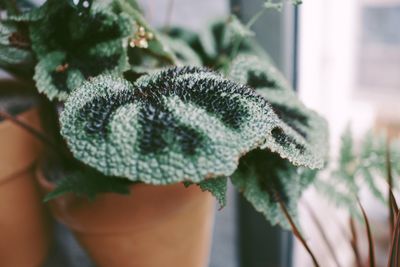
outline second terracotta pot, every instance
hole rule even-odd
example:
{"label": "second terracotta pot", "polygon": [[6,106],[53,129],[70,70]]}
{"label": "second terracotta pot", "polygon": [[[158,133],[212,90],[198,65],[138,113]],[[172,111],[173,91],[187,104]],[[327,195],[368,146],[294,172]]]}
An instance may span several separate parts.
{"label": "second terracotta pot", "polygon": [[[186,188],[181,184],[165,186],[155,186],[138,184],[131,187],[131,194],[127,196],[108,193],[98,196],[95,201],[91,202],[84,198],[79,198],[71,194],[65,195],[50,202],[51,210],[56,219],[65,224],[75,233],[76,237],[99,267],[208,267],[214,214],[214,199],[209,193],[202,192],[196,185]],[[47,193],[54,189],[54,185],[46,180],[39,168],[37,174],[38,182]]]}
{"label": "second terracotta pot", "polygon": [[[0,126],[0,241],[0,266],[5,267],[39,267],[43,264],[49,248],[50,240],[50,230],[48,218],[42,198],[34,176],[34,164],[38,157],[40,149],[40,143],[31,135],[24,130],[8,121],[1,121]],[[39,118],[37,109],[32,109],[19,115],[18,119],[39,130]]]}

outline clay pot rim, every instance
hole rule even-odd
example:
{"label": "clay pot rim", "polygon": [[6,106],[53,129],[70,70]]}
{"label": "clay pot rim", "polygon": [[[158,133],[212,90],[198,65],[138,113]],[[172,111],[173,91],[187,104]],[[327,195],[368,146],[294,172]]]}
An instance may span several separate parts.
{"label": "clay pot rim", "polygon": [[[76,213],[72,217],[71,215],[70,204],[75,205],[79,203],[76,207],[87,206],[85,203],[90,203],[89,205],[95,204],[80,196],[77,196],[72,193],[68,193],[53,200],[51,200],[47,203],[52,211],[53,216],[56,220],[65,225],[73,231],[87,235],[98,235],[96,234],[106,235],[123,234],[133,230],[129,224],[125,221],[117,227],[109,224],[101,226],[100,224],[93,228],[93,224],[89,228],[87,224],[92,224],[89,214],[85,211],[86,215],[80,212]],[[43,171],[43,167],[45,158],[42,157],[37,163],[34,173],[39,186],[44,194],[51,192],[56,187],[56,183],[47,180]],[[165,214],[161,217],[164,221],[174,217],[176,213],[183,212],[186,210],[191,209],[204,199],[197,196],[197,200],[186,203],[169,213]],[[157,186],[146,184],[135,184],[130,186],[131,195],[127,196],[127,199],[121,201],[128,203],[133,203],[131,198],[135,198],[137,195],[134,190],[146,190]],[[196,187],[183,188],[184,186],[181,182],[180,184],[168,185],[171,186],[182,186],[182,190],[188,190],[186,194],[197,195],[199,193],[202,195],[210,195],[207,197],[212,197],[209,192],[202,192],[200,188]],[[113,193],[106,193],[99,197],[99,199],[109,198],[119,198],[120,195]],[[143,225],[134,229],[136,231],[146,231],[146,225],[142,224]],[[92,209],[89,213],[96,213],[98,212]],[[167,186],[158,186],[161,187],[169,187]],[[132,212],[130,216],[134,216]],[[115,220],[119,220],[116,216]],[[151,223],[157,223],[155,221]]]}

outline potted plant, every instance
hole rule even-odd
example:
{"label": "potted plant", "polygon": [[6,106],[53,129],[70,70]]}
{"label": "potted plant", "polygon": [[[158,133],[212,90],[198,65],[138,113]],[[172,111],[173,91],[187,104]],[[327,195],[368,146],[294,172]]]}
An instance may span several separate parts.
{"label": "potted plant", "polygon": [[[327,148],[326,122],[301,103],[267,54],[253,40],[250,28],[255,19],[244,25],[234,16],[212,25],[204,36],[177,27],[161,32],[151,28],[143,17],[135,0],[74,1],[66,0],[48,0],[41,7],[9,18],[10,21],[27,23],[30,35],[30,46],[34,52],[36,61],[34,77],[38,91],[43,93],[57,106],[61,137],[51,157],[44,157],[37,170],[37,177],[56,218],[71,228],[98,266],[207,266],[214,204],[206,190],[217,198],[222,207],[225,203],[226,184],[229,178],[251,203],[274,224],[280,223],[287,228],[291,227],[312,254],[297,228],[295,220],[296,204],[304,188],[312,182],[316,170],[324,165]],[[262,10],[277,5],[267,1]]]}
{"label": "potted plant", "polygon": [[[325,171],[320,174],[314,183],[316,189],[324,198],[338,207],[347,211],[349,219],[348,225],[341,225],[339,221],[335,221],[338,228],[346,229],[342,233],[345,239],[350,245],[352,257],[352,266],[362,267],[367,266],[373,267],[384,266],[391,267],[398,266],[400,261],[399,241],[400,243],[400,215],[398,207],[398,202],[395,197],[398,187],[398,180],[400,173],[400,143],[398,138],[390,138],[386,134],[369,132],[357,144],[348,128],[342,136],[340,152],[337,160],[331,160]],[[327,230],[317,213],[311,205],[305,205],[308,211],[329,251],[329,258],[334,260],[336,266],[344,266],[339,256],[339,248],[334,246],[328,237]],[[373,199],[383,207],[387,207],[386,218],[382,218],[382,210],[379,217],[374,220],[365,205],[363,195]],[[359,232],[364,233],[365,238],[360,238]]]}
{"label": "potted plant", "polygon": [[34,165],[40,154],[41,143],[26,130],[37,132],[41,129],[39,114],[39,100],[31,78],[33,71],[33,55],[27,42],[27,31],[22,23],[6,21],[2,19],[16,14],[17,10],[28,7],[23,3],[17,6],[10,2],[1,2],[0,7],[0,67],[11,75],[4,75],[0,81],[0,204],[0,233],[2,237],[0,243],[0,266],[41,266],[47,254],[49,246],[49,232],[48,217],[41,200],[41,195],[38,189],[34,175]]}

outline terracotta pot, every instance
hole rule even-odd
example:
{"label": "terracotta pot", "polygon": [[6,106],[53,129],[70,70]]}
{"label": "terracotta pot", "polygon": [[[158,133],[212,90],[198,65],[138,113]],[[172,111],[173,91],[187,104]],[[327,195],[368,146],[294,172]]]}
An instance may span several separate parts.
{"label": "terracotta pot", "polygon": [[[49,246],[49,230],[45,208],[42,202],[40,192],[34,178],[34,164],[39,154],[40,149],[40,145],[37,140],[24,130],[8,121],[2,121],[0,124],[0,266],[9,267],[37,267],[41,266],[47,254]],[[31,126],[39,130],[39,117],[36,109],[32,109],[18,116],[19,119],[27,123]]]}
{"label": "terracotta pot", "polygon": [[[131,186],[131,194],[127,196],[109,193],[98,196],[95,201],[89,201],[85,198],[79,198],[71,194],[60,197],[50,202],[52,212],[56,219],[69,227],[97,265],[103,267],[207,267],[208,265],[214,214],[214,201],[212,196],[208,193],[201,192],[195,185],[187,188],[180,184],[165,186],[140,185]],[[54,190],[54,185],[44,178],[39,168],[37,174],[39,183],[46,192]]]}

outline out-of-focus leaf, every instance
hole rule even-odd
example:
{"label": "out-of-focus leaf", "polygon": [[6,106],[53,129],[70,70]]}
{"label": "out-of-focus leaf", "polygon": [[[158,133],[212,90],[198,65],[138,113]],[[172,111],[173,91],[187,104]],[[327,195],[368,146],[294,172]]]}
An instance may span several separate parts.
{"label": "out-of-focus leaf", "polygon": [[64,178],[59,181],[55,190],[46,195],[45,202],[63,195],[67,193],[73,193],[79,196],[86,197],[90,199],[90,200],[94,200],[97,195],[103,193],[113,193],[124,194],[126,195],[130,193],[129,187],[133,183],[127,179],[121,178],[111,177],[107,177],[100,173],[90,168],[80,168],[73,171],[66,173]]}

